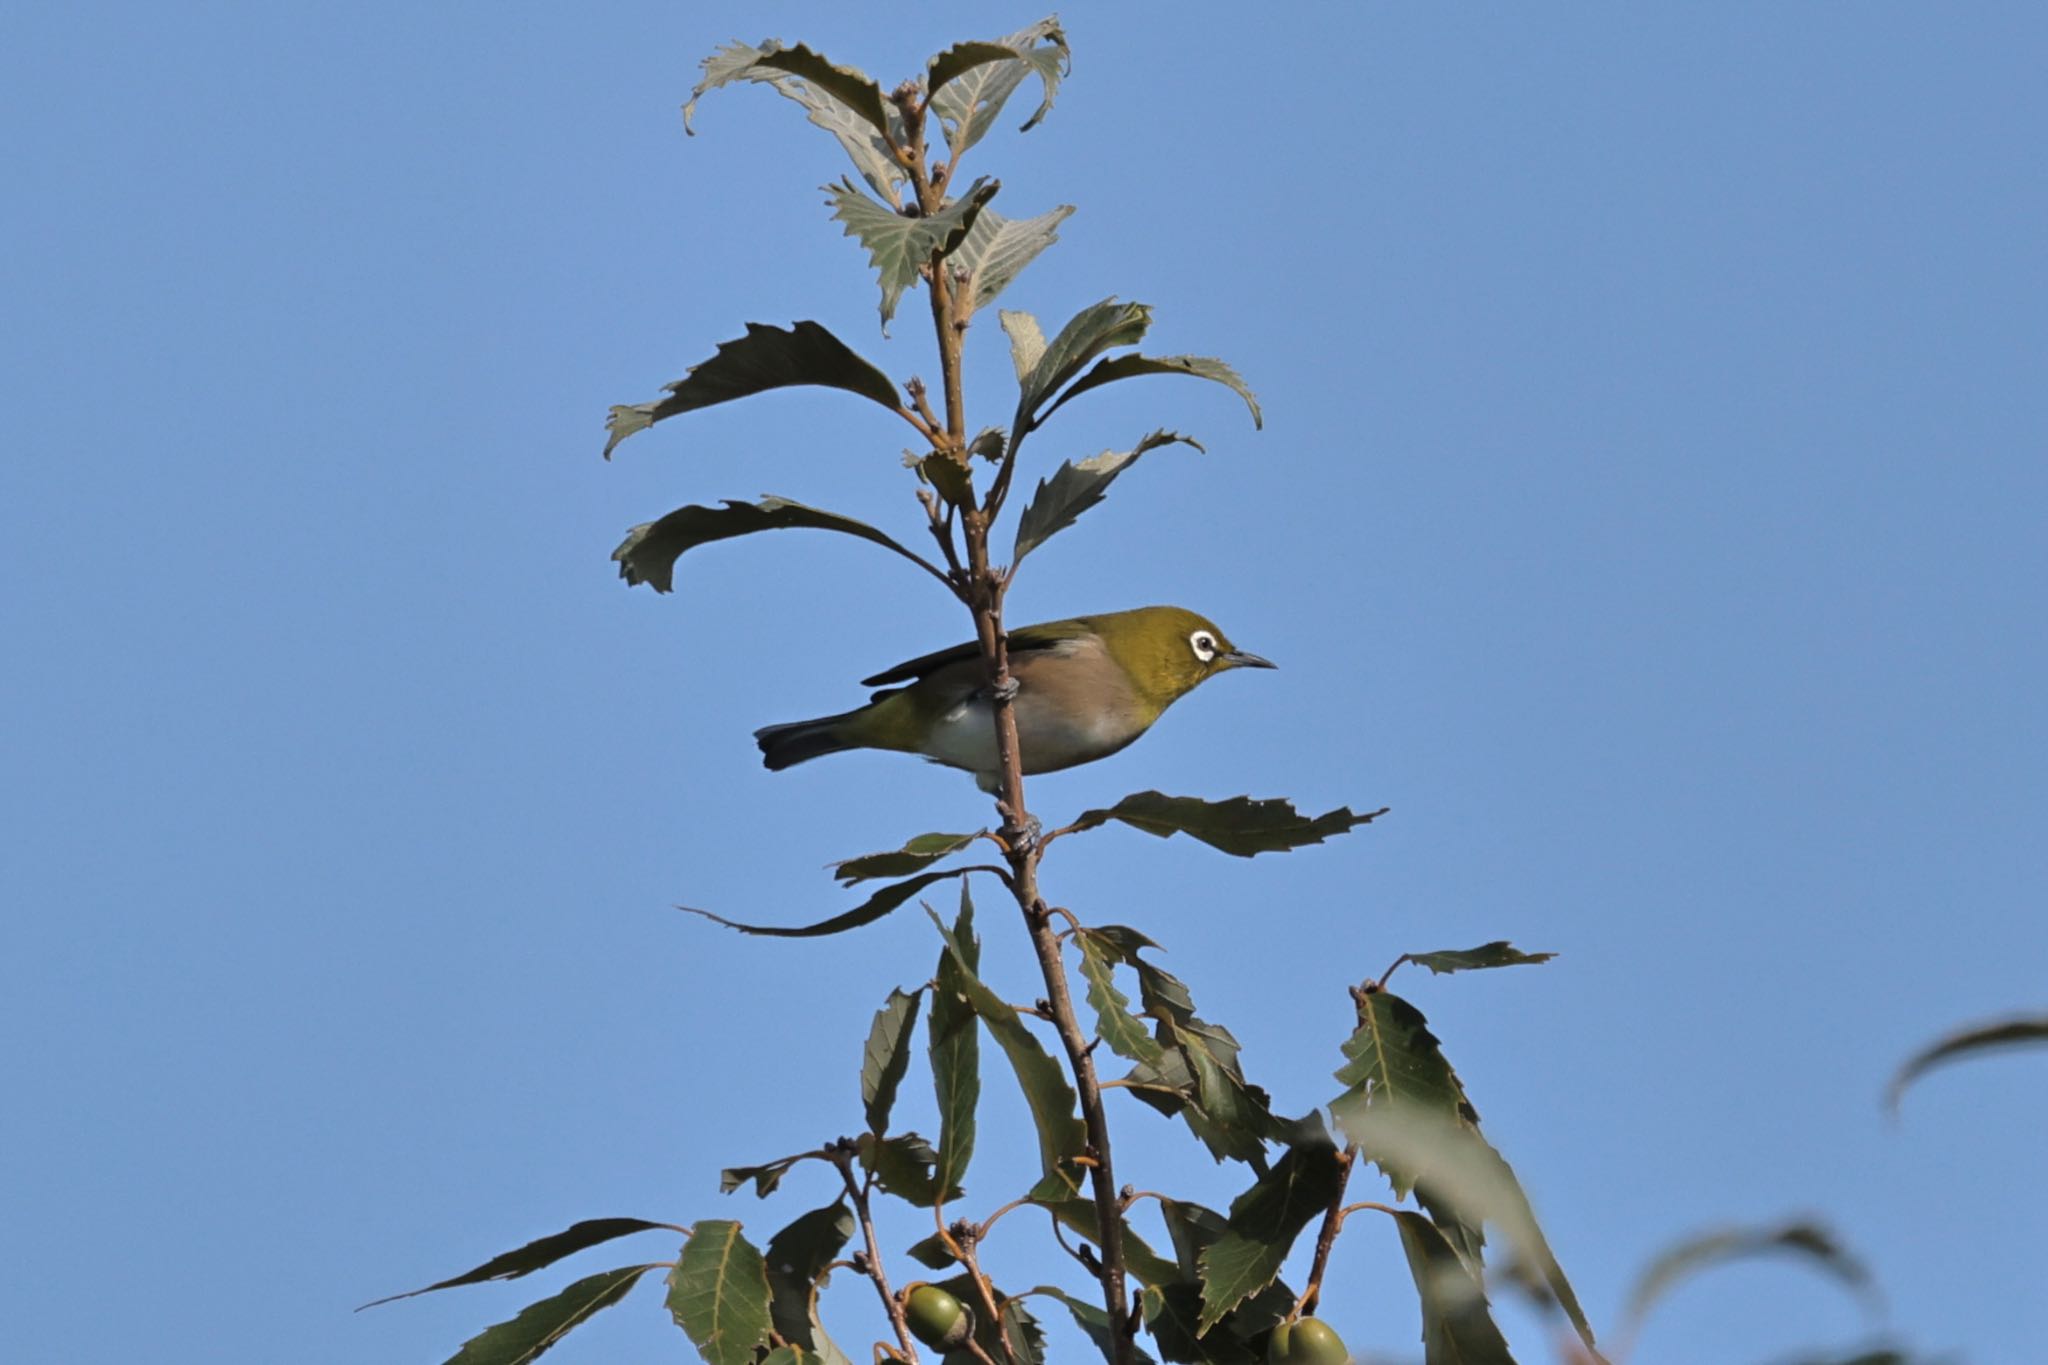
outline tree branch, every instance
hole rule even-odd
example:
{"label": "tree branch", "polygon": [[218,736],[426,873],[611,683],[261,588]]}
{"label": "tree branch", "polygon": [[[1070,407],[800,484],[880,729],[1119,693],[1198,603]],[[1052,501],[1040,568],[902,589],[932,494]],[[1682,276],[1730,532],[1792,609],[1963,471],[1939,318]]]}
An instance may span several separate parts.
{"label": "tree branch", "polygon": [[1314,1312],[1319,1298],[1321,1286],[1331,1252],[1347,1211],[1343,1204],[1343,1196],[1358,1155],[1358,1145],[1350,1144],[1340,1156],[1340,1175],[1321,1224],[1307,1281],[1290,1314],[1290,1320]]}
{"label": "tree branch", "polygon": [[919,1358],[901,1305],[890,1289],[871,1215],[869,1192],[865,1186],[854,1178],[852,1168],[856,1146],[843,1138],[828,1149],[829,1158],[838,1170],[855,1210],[865,1241],[866,1273],[874,1284],[897,1335],[904,1359],[916,1365]]}

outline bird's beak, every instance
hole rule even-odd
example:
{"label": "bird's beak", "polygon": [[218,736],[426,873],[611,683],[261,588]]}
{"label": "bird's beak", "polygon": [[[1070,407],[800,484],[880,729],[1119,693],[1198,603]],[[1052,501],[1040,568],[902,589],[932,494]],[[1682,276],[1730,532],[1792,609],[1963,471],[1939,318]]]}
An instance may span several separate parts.
{"label": "bird's beak", "polygon": [[1262,656],[1239,650],[1233,650],[1221,656],[1224,662],[1233,667],[1248,667],[1273,669],[1278,666]]}

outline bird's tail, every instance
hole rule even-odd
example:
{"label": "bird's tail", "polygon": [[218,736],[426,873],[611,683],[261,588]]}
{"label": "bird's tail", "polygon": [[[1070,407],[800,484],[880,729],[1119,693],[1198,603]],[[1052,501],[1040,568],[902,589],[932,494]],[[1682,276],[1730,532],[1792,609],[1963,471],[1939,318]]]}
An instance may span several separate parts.
{"label": "bird's tail", "polygon": [[757,730],[754,736],[763,755],[765,768],[779,770],[825,755],[843,751],[857,746],[844,737],[842,727],[858,712],[851,712],[815,719],[768,726]]}

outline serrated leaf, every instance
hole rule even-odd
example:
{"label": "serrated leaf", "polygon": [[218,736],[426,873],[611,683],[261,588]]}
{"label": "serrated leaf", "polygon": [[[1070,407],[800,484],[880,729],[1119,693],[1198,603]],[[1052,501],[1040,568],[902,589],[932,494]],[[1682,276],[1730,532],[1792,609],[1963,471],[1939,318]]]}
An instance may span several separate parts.
{"label": "serrated leaf", "polygon": [[618,1268],[578,1280],[555,1295],[528,1306],[513,1319],[495,1325],[465,1343],[445,1365],[523,1365],[538,1358],[595,1313],[622,1300],[646,1272],[658,1268],[657,1263]]}
{"label": "serrated leaf", "polygon": [[1035,315],[1019,310],[999,310],[999,322],[1010,342],[1013,366],[1021,386],[1043,356],[1046,344]]}
{"label": "serrated leaf", "polygon": [[990,62],[1017,60],[1017,52],[1011,47],[993,41],[963,41],[932,58],[927,66],[925,89],[928,97],[935,94],[951,81],[967,71]]}
{"label": "serrated leaf", "polygon": [[945,257],[964,241],[982,209],[1000,186],[985,179],[976,181],[965,194],[930,216],[907,217],[868,197],[849,181],[825,187],[833,207],[833,217],[845,224],[845,235],[857,238],[869,254],[870,264],[878,273],[882,297],[880,308],[884,330],[894,315],[902,293],[919,281],[920,271],[938,257]]}
{"label": "serrated leaf", "polygon": [[1365,1155],[1385,1169],[1400,1169],[1412,1179],[1419,1195],[1427,1189],[1433,1219],[1455,1247],[1458,1228],[1487,1224],[1501,1230],[1513,1250],[1519,1276],[1530,1289],[1546,1296],[1562,1310],[1589,1351],[1598,1351],[1592,1330],[1569,1282],[1541,1230],[1528,1199],[1511,1167],[1470,1123],[1449,1120],[1411,1104],[1383,1103],[1340,1114],[1340,1124]]}
{"label": "serrated leaf", "polygon": [[1098,1033],[1114,1052],[1132,1061],[1156,1067],[1162,1059],[1164,1049],[1129,1011],[1130,1000],[1114,983],[1113,948],[1084,930],[1076,935],[1083,952],[1081,971],[1088,984],[1087,1000],[1098,1016]]}
{"label": "serrated leaf", "polygon": [[838,1365],[848,1359],[822,1330],[816,1314],[816,1290],[828,1275],[828,1268],[856,1230],[855,1214],[841,1201],[802,1214],[770,1238],[763,1256],[771,1294],[771,1320],[776,1334],[824,1365]]}
{"label": "serrated leaf", "polygon": [[[928,1208],[939,1201],[940,1187],[935,1178],[937,1152],[925,1139],[913,1132],[881,1140],[870,1132],[858,1138],[858,1152],[861,1163],[886,1192],[917,1207]],[[955,1186],[944,1193],[947,1200],[955,1199],[963,1192]]]}
{"label": "serrated leaf", "polygon": [[[961,44],[934,59],[928,70],[929,107],[940,119],[950,154],[956,159],[986,134],[1009,97],[1028,74],[1039,74],[1043,87],[1043,100],[1019,131],[1027,131],[1038,123],[1050,109],[1070,55],[1057,19],[1049,18],[989,44]],[[974,52],[960,53],[963,48],[978,50],[995,45],[1008,49],[1009,60],[973,60]]]}
{"label": "serrated leaf", "polygon": [[763,1258],[741,1233],[740,1223],[724,1220],[698,1221],[669,1278],[668,1308],[709,1365],[753,1365],[755,1349],[767,1345],[772,1325],[770,1292]]}
{"label": "serrated leaf", "polygon": [[543,1237],[495,1257],[470,1270],[422,1288],[388,1296],[364,1304],[357,1311],[440,1290],[479,1283],[520,1278],[578,1252],[624,1236],[656,1229],[683,1231],[670,1225],[632,1218],[606,1218],[580,1221],[562,1232]]}
{"label": "serrated leaf", "polygon": [[1108,451],[1081,461],[1064,463],[1049,479],[1041,480],[1019,520],[1012,559],[1014,564],[1059,531],[1073,524],[1079,516],[1102,501],[1109,487],[1119,475],[1145,453],[1168,444],[1181,443],[1202,451],[1200,443],[1186,436],[1161,429],[1144,436],[1130,451]]}
{"label": "serrated leaf", "polygon": [[[1078,1326],[1112,1365],[1118,1365],[1117,1345],[1105,1309],[1100,1306],[1087,1303],[1056,1287],[1041,1285],[1028,1292],[1053,1298],[1067,1307]],[[1132,1345],[1130,1357],[1132,1361],[1151,1363],[1152,1357],[1141,1348]]]}
{"label": "serrated leaf", "polygon": [[[1134,344],[1143,337],[1150,324],[1151,310],[1147,305],[1121,302],[1112,297],[1084,309],[1070,320],[1038,356],[1028,372],[1020,377],[1020,398],[1013,424],[1013,440],[1035,427],[1040,408],[1087,363],[1111,347]],[[1017,338],[1012,332],[1013,360]]]}
{"label": "serrated leaf", "polygon": [[620,567],[620,577],[630,586],[647,583],[663,594],[672,590],[675,562],[686,552],[701,545],[760,532],[787,529],[828,530],[852,536],[886,548],[937,575],[939,570],[880,530],[856,519],[769,495],[756,504],[727,499],[720,508],[689,504],[657,520],[633,527],[611,557]]}
{"label": "serrated leaf", "polygon": [[1425,1365],[1515,1365],[1507,1344],[1491,1317],[1483,1287],[1470,1268],[1434,1223],[1419,1213],[1400,1209],[1393,1213],[1421,1303]]}
{"label": "serrated leaf", "polygon": [[1797,1220],[1771,1226],[1722,1228],[1687,1237],[1659,1253],[1642,1272],[1622,1313],[1622,1339],[1632,1340],[1653,1307],[1679,1283],[1711,1267],[1743,1259],[1784,1255],[1796,1257],[1833,1277],[1862,1300],[1865,1309],[1875,1314],[1882,1301],[1868,1269],[1842,1246],[1830,1230],[1809,1220]]}
{"label": "serrated leaf", "polygon": [[749,935],[781,937],[817,937],[835,934],[874,922],[898,908],[925,887],[939,881],[968,875],[973,869],[961,868],[927,873],[883,887],[860,906],[830,919],[806,926],[792,927],[756,925],[737,922],[708,911],[685,906],[676,907]]}
{"label": "serrated leaf", "polygon": [[[757,47],[736,42],[718,50],[702,63],[705,74],[683,109],[686,132],[694,134],[692,123],[696,101],[709,90],[739,80],[770,84],[777,92],[805,107],[810,121],[833,135],[866,181],[889,203],[899,205],[906,172],[890,150],[889,138],[901,145],[906,141],[900,115],[892,106],[883,106],[884,124],[873,122],[874,107],[862,91],[833,78],[821,86],[785,68],[802,58],[788,57],[775,64],[764,60],[772,54],[795,53],[772,39]],[[833,68],[857,84],[868,80],[860,73],[847,68]],[[830,84],[848,89],[851,102],[830,92]]]}
{"label": "serrated leaf", "polygon": [[970,846],[981,834],[977,832],[968,834],[930,833],[915,836],[899,849],[846,860],[833,865],[833,876],[847,887],[866,880],[909,875]]}
{"label": "serrated leaf", "polygon": [[1017,1011],[978,978],[963,950],[941,919],[930,916],[962,971],[955,983],[1010,1062],[1033,1117],[1040,1148],[1042,1179],[1033,1196],[1043,1198],[1052,1187],[1069,1194],[1079,1189],[1081,1178],[1075,1159],[1083,1153],[1087,1142],[1085,1126],[1077,1115],[1077,1099],[1063,1069],[1024,1024]]}
{"label": "serrated leaf", "polygon": [[891,130],[886,103],[877,83],[856,68],[836,65],[802,43],[789,48],[772,38],[755,47],[736,42],[724,46],[703,62],[704,77],[694,89],[684,111],[686,130],[690,126],[697,101],[710,90],[738,80],[760,81],[780,86],[784,77],[794,77],[834,97],[880,133]]}
{"label": "serrated leaf", "polygon": [[1171,797],[1155,790],[1127,796],[1113,807],[1086,811],[1071,824],[1075,832],[1089,830],[1115,820],[1162,838],[1181,832],[1228,854],[1247,857],[1266,852],[1282,852],[1317,843],[1369,823],[1387,811],[1383,809],[1360,815],[1345,807],[1314,817],[1303,816],[1285,799],[1252,799],[1245,795],[1215,802],[1189,797]]}
{"label": "serrated leaf", "polygon": [[1198,1260],[1203,1289],[1198,1335],[1205,1335],[1231,1310],[1275,1279],[1298,1233],[1314,1218],[1326,1211],[1341,1186],[1343,1166],[1335,1147],[1326,1140],[1297,1142],[1273,1168],[1233,1202],[1225,1232],[1201,1252]]}
{"label": "serrated leaf", "polygon": [[1236,392],[1246,404],[1257,428],[1263,429],[1262,412],[1253,392],[1230,366],[1214,358],[1182,355],[1154,357],[1133,354],[1102,360],[1038,416],[1034,425],[1043,423],[1060,407],[1081,393],[1118,380],[1147,375],[1182,375],[1206,379],[1222,384]]}
{"label": "serrated leaf", "polygon": [[745,336],[720,344],[712,358],[689,369],[684,378],[667,386],[668,396],[652,403],[613,406],[607,425],[610,435],[604,451],[606,459],[623,439],[670,417],[782,387],[816,386],[840,389],[865,397],[894,412],[900,407],[896,392],[886,375],[815,321],[799,321],[788,330],[749,322]]}
{"label": "serrated leaf", "polygon": [[1432,952],[1406,954],[1407,960],[1428,968],[1432,973],[1441,974],[1547,962],[1558,955],[1551,952],[1525,953],[1515,948],[1506,940],[1491,942],[1470,950],[1441,950]]}
{"label": "serrated leaf", "polygon": [[863,1104],[871,1133],[885,1135],[896,1094],[909,1063],[910,1044],[922,993],[894,989],[875,1017],[863,1051],[861,1082]]}
{"label": "serrated leaf", "polygon": [[1140,1299],[1142,1315],[1163,1359],[1183,1365],[1259,1365],[1263,1357],[1256,1354],[1232,1331],[1213,1331],[1203,1338],[1196,1335],[1201,1313],[1201,1292],[1198,1283],[1181,1282],[1143,1289]]}
{"label": "serrated leaf", "polygon": [[960,272],[970,315],[993,302],[1035,257],[1057,241],[1059,226],[1076,211],[1073,205],[1061,205],[1045,214],[1022,220],[1007,219],[991,209],[981,211],[965,238],[948,257],[948,270]]}
{"label": "serrated leaf", "polygon": [[1928,1071],[1954,1060],[1983,1052],[2048,1043],[2048,1014],[1973,1025],[1938,1040],[1914,1055],[1897,1072],[1887,1089],[1886,1107],[1895,1113],[1905,1089]]}
{"label": "serrated leaf", "polygon": [[973,930],[973,907],[966,882],[962,882],[960,907],[953,932],[940,953],[935,973],[928,1023],[929,1054],[940,1124],[935,1179],[950,1188],[962,1183],[973,1154],[976,1135],[976,1113],[980,1091],[978,1022],[965,985],[979,967],[979,942]]}

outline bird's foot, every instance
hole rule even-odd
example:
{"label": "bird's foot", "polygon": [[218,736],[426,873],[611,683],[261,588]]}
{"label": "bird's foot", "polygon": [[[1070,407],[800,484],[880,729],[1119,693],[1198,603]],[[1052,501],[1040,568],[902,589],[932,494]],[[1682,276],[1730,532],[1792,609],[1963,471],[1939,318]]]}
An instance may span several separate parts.
{"label": "bird's foot", "polygon": [[1021,689],[1019,681],[1015,676],[1010,675],[988,688],[988,694],[994,700],[1001,702],[1014,701]]}
{"label": "bird's foot", "polygon": [[1040,820],[1036,816],[1027,815],[1020,821],[1013,810],[1003,806],[1004,825],[1000,832],[1002,839],[1013,854],[1029,855],[1036,852],[1041,845],[1043,828]]}

